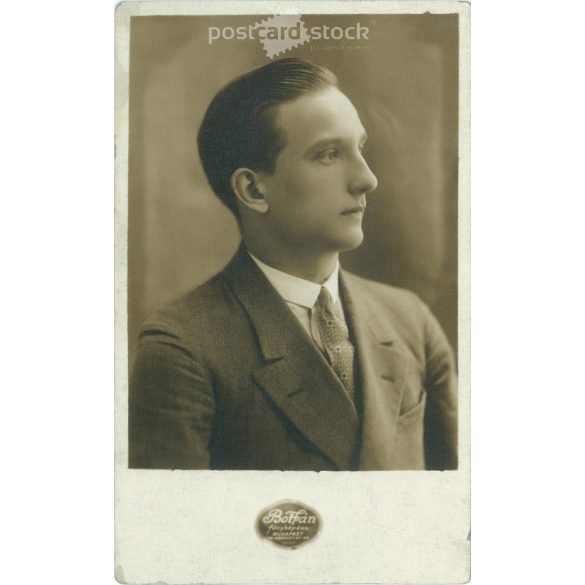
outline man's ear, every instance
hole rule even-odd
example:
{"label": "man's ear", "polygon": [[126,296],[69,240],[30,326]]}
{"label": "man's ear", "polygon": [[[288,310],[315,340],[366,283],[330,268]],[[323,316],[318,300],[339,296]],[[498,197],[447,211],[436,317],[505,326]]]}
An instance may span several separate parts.
{"label": "man's ear", "polygon": [[231,187],[239,201],[249,209],[258,213],[265,214],[268,210],[268,203],[263,193],[259,184],[259,178],[257,173],[247,168],[238,168],[232,173],[231,180]]}

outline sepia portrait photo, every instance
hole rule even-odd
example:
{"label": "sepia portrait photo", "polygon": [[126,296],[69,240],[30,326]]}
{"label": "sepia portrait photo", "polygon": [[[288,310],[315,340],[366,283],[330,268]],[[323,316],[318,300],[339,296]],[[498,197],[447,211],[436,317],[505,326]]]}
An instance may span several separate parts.
{"label": "sepia portrait photo", "polygon": [[[116,579],[127,583],[246,582],[466,582],[469,572],[468,465],[468,117],[468,4],[453,2],[125,2],[117,7],[116,100],[117,327],[116,398]],[[259,518],[312,526],[275,538]]]}

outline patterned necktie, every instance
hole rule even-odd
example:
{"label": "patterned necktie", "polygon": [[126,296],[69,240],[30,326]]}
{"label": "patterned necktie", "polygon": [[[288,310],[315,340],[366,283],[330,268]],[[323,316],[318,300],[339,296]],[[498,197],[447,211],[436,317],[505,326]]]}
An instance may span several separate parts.
{"label": "patterned necktie", "polygon": [[321,287],[321,291],[315,306],[317,313],[317,320],[319,331],[326,355],[333,369],[343,384],[351,400],[354,401],[354,389],[353,370],[354,348],[349,339],[349,332],[345,321],[338,313],[330,293],[325,287]]}

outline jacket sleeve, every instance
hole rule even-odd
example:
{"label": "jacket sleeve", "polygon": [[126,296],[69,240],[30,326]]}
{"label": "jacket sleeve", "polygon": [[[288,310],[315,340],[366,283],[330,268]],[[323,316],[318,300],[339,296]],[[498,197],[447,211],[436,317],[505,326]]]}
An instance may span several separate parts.
{"label": "jacket sleeve", "polygon": [[456,367],[454,355],[449,343],[440,325],[427,307],[423,304],[425,316],[425,351],[426,365],[425,388],[427,392],[427,409],[425,415],[425,453],[427,469],[436,470],[457,469],[458,463],[458,408]]}
{"label": "jacket sleeve", "polygon": [[171,469],[210,469],[210,442],[214,413],[214,398],[211,385],[193,356],[180,342],[179,337],[160,329],[150,329],[142,332],[137,358],[130,381],[129,394],[129,468]]}

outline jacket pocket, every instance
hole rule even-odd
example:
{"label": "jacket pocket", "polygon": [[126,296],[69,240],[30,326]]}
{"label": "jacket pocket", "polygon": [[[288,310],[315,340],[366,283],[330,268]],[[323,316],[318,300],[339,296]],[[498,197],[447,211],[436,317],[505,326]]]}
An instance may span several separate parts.
{"label": "jacket pocket", "polygon": [[426,403],[427,397],[427,393],[423,389],[421,398],[419,402],[413,407],[399,416],[398,420],[398,424],[403,427],[410,426],[414,423],[421,420],[424,414]]}

